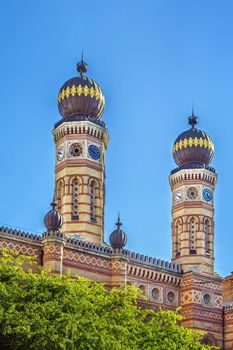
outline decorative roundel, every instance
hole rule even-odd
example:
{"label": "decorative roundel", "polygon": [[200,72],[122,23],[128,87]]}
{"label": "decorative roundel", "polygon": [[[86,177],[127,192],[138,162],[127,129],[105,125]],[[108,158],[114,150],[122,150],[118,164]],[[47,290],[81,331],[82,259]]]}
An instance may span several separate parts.
{"label": "decorative roundel", "polygon": [[95,160],[98,160],[100,157],[100,151],[98,147],[94,145],[90,145],[88,148],[88,152],[90,157]]}
{"label": "decorative roundel", "polygon": [[82,145],[78,143],[75,143],[71,145],[69,149],[70,156],[71,154],[74,157],[79,157],[82,153],[83,152]]}
{"label": "decorative roundel", "polygon": [[160,294],[160,290],[157,288],[153,288],[151,293],[154,300],[155,298],[155,300],[159,299]]}
{"label": "decorative roundel", "polygon": [[172,304],[173,303],[175,302],[175,293],[173,291],[169,291],[167,295],[167,301]]}
{"label": "decorative roundel", "polygon": [[213,196],[211,190],[207,188],[206,187],[203,191],[203,195],[204,199],[208,202],[211,201]]}
{"label": "decorative roundel", "polygon": [[198,192],[197,188],[193,187],[189,187],[187,191],[187,197],[192,200],[196,199],[198,196]]}

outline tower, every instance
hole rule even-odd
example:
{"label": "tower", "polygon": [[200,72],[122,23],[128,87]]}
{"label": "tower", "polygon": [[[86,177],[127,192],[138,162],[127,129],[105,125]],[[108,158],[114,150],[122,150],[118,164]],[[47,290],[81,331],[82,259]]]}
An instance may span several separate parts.
{"label": "tower", "polygon": [[214,275],[214,191],[217,179],[216,171],[209,165],[214,153],[214,146],[212,141],[208,134],[196,128],[198,119],[193,113],[189,119],[190,129],[179,135],[175,141],[173,148],[173,156],[178,168],[172,171],[169,179],[172,192],[172,258],[174,262],[181,264],[184,272],[190,271],[194,271],[210,275]]}
{"label": "tower", "polygon": [[63,215],[63,222],[61,230],[65,235],[70,236],[78,237],[84,240],[101,244],[103,240],[104,214],[105,188],[105,153],[109,139],[108,132],[103,121],[100,120],[104,110],[105,102],[102,90],[98,84],[92,79],[84,75],[88,68],[87,64],[82,60],[76,65],[79,75],[67,81],[61,88],[58,95],[58,106],[62,119],[56,123],[53,132],[56,149],[55,184],[55,192],[54,196],[58,211]]}

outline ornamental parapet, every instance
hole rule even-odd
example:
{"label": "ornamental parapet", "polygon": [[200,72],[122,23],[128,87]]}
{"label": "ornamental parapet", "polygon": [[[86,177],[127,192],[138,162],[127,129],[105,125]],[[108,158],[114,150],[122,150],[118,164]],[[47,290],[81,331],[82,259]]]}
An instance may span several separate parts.
{"label": "ornamental parapet", "polygon": [[124,255],[126,253],[130,261],[145,265],[152,267],[154,267],[168,271],[177,273],[181,274],[182,272],[181,265],[179,264],[177,264],[167,261],[143,255],[138,253],[128,251],[124,251],[123,252]]}
{"label": "ornamental parapet", "polygon": [[214,169],[207,166],[206,166],[202,168],[182,168],[184,167],[177,168],[177,171],[173,171],[169,177],[169,181],[171,186],[178,184],[186,180],[190,181],[195,180],[201,180],[207,182],[208,182],[212,185],[215,185],[217,182],[217,174],[216,174]]}
{"label": "ornamental parapet", "polygon": [[50,231],[44,232],[42,235],[43,240],[45,238],[61,238],[65,239],[65,235],[61,232],[57,230],[52,231],[51,229]]}
{"label": "ornamental parapet", "polygon": [[53,131],[54,139],[56,142],[62,138],[68,135],[75,135],[86,134],[104,141],[106,149],[109,141],[109,135],[108,130],[105,126],[105,123],[90,116],[84,115],[75,115],[77,116],[67,117],[62,119],[56,123]]}
{"label": "ornamental parapet", "polygon": [[107,246],[103,246],[93,243],[82,240],[76,239],[71,238],[73,237],[66,237],[66,246],[69,248],[75,249],[80,248],[97,253],[105,254],[110,256],[112,254],[112,250],[111,248]]}
{"label": "ornamental parapet", "polygon": [[233,310],[233,301],[229,301],[231,302],[227,302],[223,303],[223,309],[226,311]]}
{"label": "ornamental parapet", "polygon": [[147,256],[124,249],[115,249],[115,250],[108,246],[101,246],[97,244],[84,241],[70,238],[66,238],[67,245],[66,246],[70,248],[81,248],[90,251],[110,256],[116,256],[126,258],[131,262],[156,268],[180,274],[182,274],[181,264],[176,264],[171,262]]}
{"label": "ornamental parapet", "polygon": [[105,128],[105,123],[102,121],[95,118],[91,116],[85,115],[75,115],[73,116],[65,117],[60,120],[59,121],[55,123],[54,128],[55,129],[62,124],[66,122],[84,121],[88,121],[93,123],[101,127]]}
{"label": "ornamental parapet", "polygon": [[9,236],[15,239],[17,238],[30,241],[39,242],[37,243],[41,242],[41,236],[30,233],[16,229],[5,227],[1,226],[0,229],[0,236]]}
{"label": "ornamental parapet", "polygon": [[2,236],[9,239],[13,238],[15,240],[27,240],[29,244],[31,240],[34,244],[35,241],[41,245],[47,240],[55,240],[64,242],[66,248],[71,249],[81,249],[87,251],[96,253],[101,255],[105,255],[110,258],[116,256],[120,258],[128,259],[129,263],[136,263],[136,264],[171,272],[178,274],[182,274],[181,265],[172,262],[159,259],[151,257],[124,249],[113,249],[107,245],[100,245],[93,243],[77,239],[73,239],[72,237],[66,237],[62,232],[58,231],[52,231],[43,233],[42,236],[36,235],[22,231],[8,228],[4,227],[0,227],[0,237]]}
{"label": "ornamental parapet", "polygon": [[171,171],[171,175],[175,174],[176,173],[181,170],[188,169],[205,169],[209,171],[210,171],[215,174],[216,172],[214,167],[211,167],[207,165],[198,163],[189,163],[184,165],[180,167],[178,167],[176,168]]}

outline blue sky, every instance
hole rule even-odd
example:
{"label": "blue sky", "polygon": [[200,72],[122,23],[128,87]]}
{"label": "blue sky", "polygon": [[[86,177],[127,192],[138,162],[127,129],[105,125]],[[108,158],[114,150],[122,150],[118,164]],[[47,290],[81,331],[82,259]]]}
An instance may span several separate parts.
{"label": "blue sky", "polygon": [[109,130],[111,139],[107,153],[106,176],[106,201],[105,236],[106,242],[113,228],[119,210],[128,236],[128,249],[161,258],[171,259],[171,197],[168,180],[169,173],[175,167],[171,152],[172,145],[178,134],[187,128],[187,119],[194,101],[196,113],[199,117],[199,127],[210,134],[214,142],[216,151],[212,165],[216,168],[219,178],[215,194],[216,216],[215,234],[216,270],[223,275],[229,274],[233,268],[232,258],[233,234],[231,223],[233,190],[232,186],[233,112],[233,22],[233,1],[199,0],[182,0],[112,1],[102,0],[94,1],[26,0],[16,1],[8,0],[1,4],[0,25],[1,63],[0,67],[1,125],[0,172],[1,190],[0,223],[34,232],[43,232],[43,216],[48,210],[53,195],[55,151],[51,130],[60,118],[56,102],[59,89],[65,81],[76,74],[75,65],[79,59],[83,45],[85,58],[89,65],[88,75],[95,79],[103,88],[106,100],[104,119]]}

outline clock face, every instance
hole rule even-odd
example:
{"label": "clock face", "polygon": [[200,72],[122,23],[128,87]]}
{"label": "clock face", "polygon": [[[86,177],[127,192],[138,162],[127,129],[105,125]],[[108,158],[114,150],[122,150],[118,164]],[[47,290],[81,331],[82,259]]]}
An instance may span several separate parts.
{"label": "clock face", "polygon": [[174,196],[174,199],[176,203],[180,202],[182,199],[182,191],[180,190],[176,192]]}
{"label": "clock face", "polygon": [[75,157],[79,157],[82,153],[83,152],[82,145],[78,143],[75,143],[71,145],[69,149],[69,152],[71,156]]}
{"label": "clock face", "polygon": [[198,196],[198,189],[195,187],[189,187],[187,190],[187,197],[192,200],[196,199]]}
{"label": "clock face", "polygon": [[57,158],[60,162],[64,157],[65,153],[65,148],[62,146],[58,149],[57,154]]}
{"label": "clock face", "polygon": [[207,188],[206,187],[203,191],[203,197],[207,202],[211,201],[213,196],[211,190]]}
{"label": "clock face", "polygon": [[98,147],[94,145],[90,145],[88,148],[88,152],[90,157],[95,160],[98,160],[100,157],[100,151]]}

